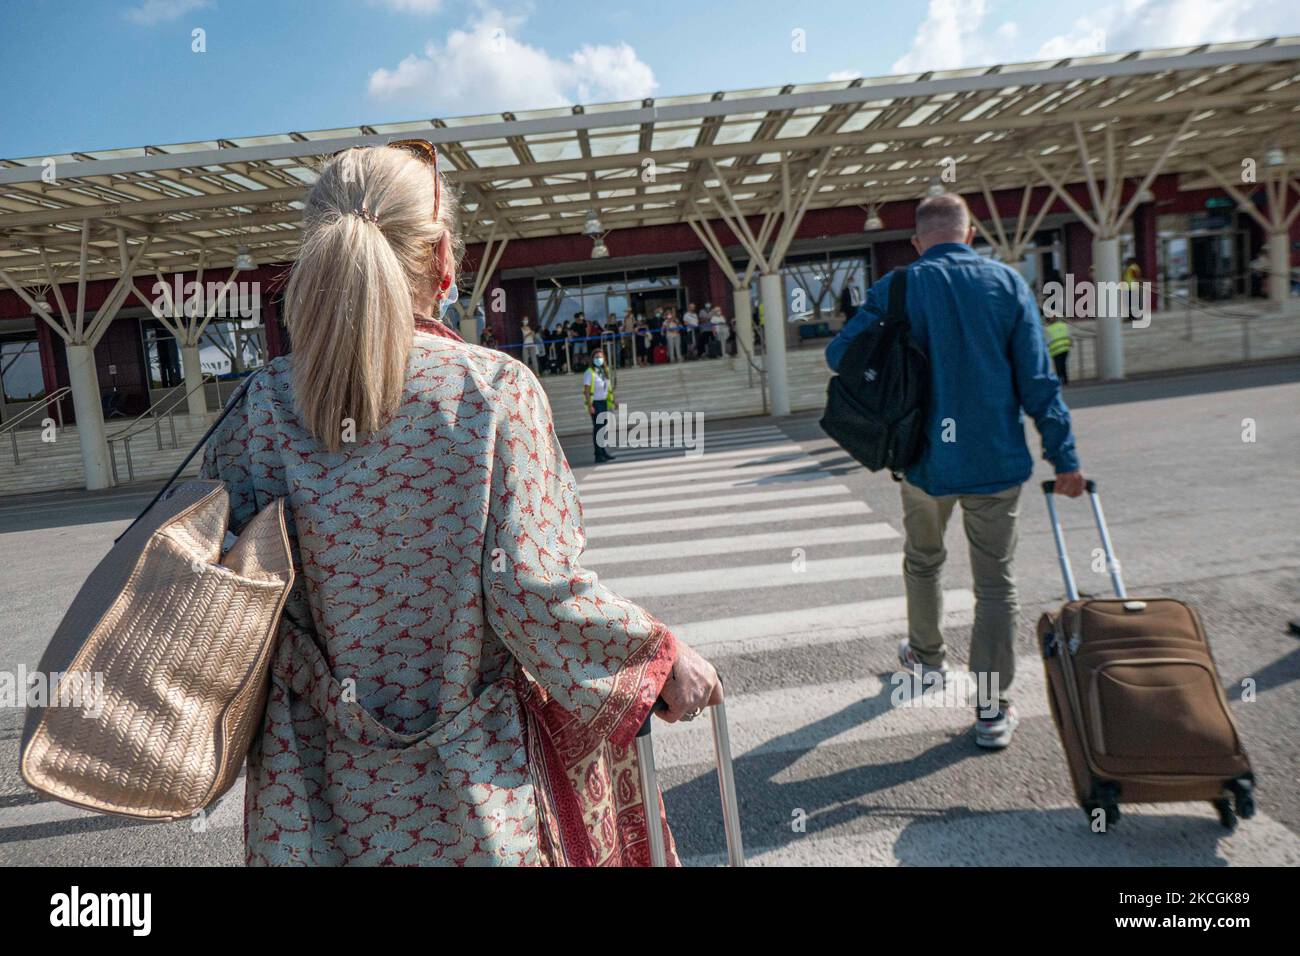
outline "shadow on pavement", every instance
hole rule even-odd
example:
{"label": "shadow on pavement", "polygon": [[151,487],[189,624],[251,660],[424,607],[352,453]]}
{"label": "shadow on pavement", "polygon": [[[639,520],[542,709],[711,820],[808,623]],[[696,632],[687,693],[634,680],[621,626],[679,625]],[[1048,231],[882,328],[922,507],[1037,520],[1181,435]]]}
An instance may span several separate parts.
{"label": "shadow on pavement", "polygon": [[[891,710],[892,685],[886,680],[876,696],[856,702],[835,713],[768,742],[734,761],[734,771],[742,812],[742,835],[746,844],[772,849],[806,838],[792,829],[795,812],[803,812],[810,830],[840,825],[873,812],[871,807],[860,802],[863,796],[920,780],[965,759],[978,757],[965,733],[904,760],[860,766],[809,779],[785,782],[777,778],[803,757],[815,757],[819,746],[840,733],[861,725]],[[720,806],[715,773],[709,772],[665,791],[663,799],[681,857],[709,854],[725,843],[720,812],[699,814],[698,809]]]}
{"label": "shadow on pavement", "polygon": [[1300,679],[1300,649],[1296,649],[1273,662],[1252,675],[1256,682],[1256,692],[1262,692],[1278,688],[1284,685]]}

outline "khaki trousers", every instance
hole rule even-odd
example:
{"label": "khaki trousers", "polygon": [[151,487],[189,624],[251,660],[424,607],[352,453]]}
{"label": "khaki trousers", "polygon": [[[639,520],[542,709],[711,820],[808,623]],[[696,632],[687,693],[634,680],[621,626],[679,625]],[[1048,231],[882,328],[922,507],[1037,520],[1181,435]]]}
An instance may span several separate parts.
{"label": "khaki trousers", "polygon": [[976,605],[971,644],[969,668],[977,682],[981,706],[987,706],[982,696],[996,694],[1001,704],[1006,705],[1015,670],[1015,647],[1019,609],[1013,566],[1021,485],[990,495],[959,495],[934,497],[904,480],[901,485],[905,537],[904,570],[908,611],[908,638],[915,655],[925,664],[938,667],[945,659],[946,651],[940,626],[943,612],[941,573],[945,559],[944,534],[954,507],[960,502],[965,533],[968,542]]}

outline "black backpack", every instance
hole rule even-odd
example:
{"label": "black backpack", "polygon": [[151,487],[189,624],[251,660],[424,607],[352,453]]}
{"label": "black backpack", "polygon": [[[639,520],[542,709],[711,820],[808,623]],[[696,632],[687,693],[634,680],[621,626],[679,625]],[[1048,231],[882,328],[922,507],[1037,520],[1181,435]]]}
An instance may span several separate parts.
{"label": "black backpack", "polygon": [[906,268],[896,268],[890,283],[888,312],[851,342],[839,366],[839,373],[830,379],[826,408],[819,426],[836,442],[869,470],[889,469],[895,478],[918,461],[925,448],[925,431],[930,385],[930,367],[928,357],[912,338],[906,311]]}

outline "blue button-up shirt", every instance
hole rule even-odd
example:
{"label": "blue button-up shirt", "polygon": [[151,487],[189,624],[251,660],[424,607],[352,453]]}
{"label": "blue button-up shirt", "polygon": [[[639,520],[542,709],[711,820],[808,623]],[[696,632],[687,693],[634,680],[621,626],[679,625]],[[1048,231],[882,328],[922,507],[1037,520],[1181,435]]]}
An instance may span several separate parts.
{"label": "blue button-up shirt", "polygon": [[[1044,455],[1059,473],[1079,470],[1069,413],[1045,346],[1040,314],[1032,292],[1018,271],[982,256],[961,242],[934,245],[908,267],[906,306],[914,338],[930,359],[932,379],[925,454],[906,474],[907,480],[933,496],[994,493],[1024,482],[1032,475],[1033,461],[1025,441],[1024,412],[1032,417],[1041,437]],[[887,314],[891,273],[871,286],[865,302],[826,349],[830,369],[837,370],[849,344],[871,324]]]}

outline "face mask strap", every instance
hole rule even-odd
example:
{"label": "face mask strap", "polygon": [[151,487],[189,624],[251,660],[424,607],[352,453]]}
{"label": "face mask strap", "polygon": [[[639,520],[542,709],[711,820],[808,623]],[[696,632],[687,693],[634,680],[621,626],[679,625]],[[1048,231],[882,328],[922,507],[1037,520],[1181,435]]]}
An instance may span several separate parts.
{"label": "face mask strap", "polygon": [[458,288],[454,278],[438,302],[438,317],[440,321],[444,318],[451,305],[457,301],[459,297]]}

